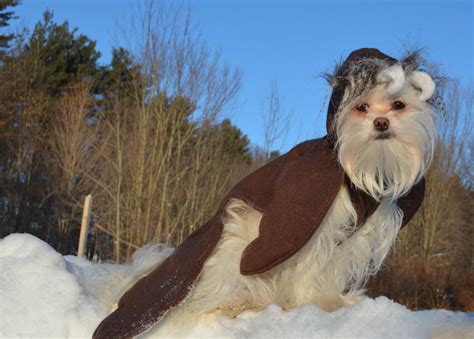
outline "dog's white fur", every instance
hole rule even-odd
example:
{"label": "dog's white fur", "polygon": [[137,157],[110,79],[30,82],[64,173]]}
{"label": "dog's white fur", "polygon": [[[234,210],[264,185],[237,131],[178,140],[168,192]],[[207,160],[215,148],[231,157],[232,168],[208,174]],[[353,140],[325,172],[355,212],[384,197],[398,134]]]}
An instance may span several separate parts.
{"label": "dog's white fur", "polygon": [[[385,91],[385,85],[381,84],[372,90],[366,97],[357,99],[337,115],[336,126],[338,138],[338,155],[339,161],[354,185],[363,190],[378,200],[384,197],[394,200],[408,192],[414,184],[419,181],[426,171],[433,157],[435,135],[434,116],[429,104],[420,99],[419,91],[410,84],[406,83],[397,97],[391,96]],[[353,107],[362,102],[392,103],[395,99],[406,103],[406,108],[401,113],[395,110],[383,111],[370,109],[366,114],[354,114]],[[374,130],[373,122],[376,117],[385,117],[389,119],[390,125],[389,132],[394,136],[384,140],[374,140],[378,132]]]}
{"label": "dog's white fur", "polygon": [[221,240],[211,257],[205,264],[202,274],[190,297],[181,305],[170,313],[165,321],[165,333],[180,333],[197,320],[200,315],[214,311],[233,317],[244,310],[260,310],[271,304],[277,304],[286,309],[309,303],[315,304],[328,311],[355,304],[363,292],[362,288],[369,276],[377,271],[395,239],[402,221],[402,213],[395,203],[384,199],[377,210],[361,228],[354,232],[354,226],[357,215],[351,203],[347,188],[343,186],[318,230],[307,244],[291,258],[269,271],[262,274],[246,276],[240,274],[240,261],[242,252],[249,243],[258,236],[258,227],[262,214],[240,200],[232,200],[226,209],[227,215]]}
{"label": "dog's white fur", "polygon": [[[432,113],[425,101],[426,94],[420,101],[420,86],[414,87],[407,81],[398,91],[398,98],[407,104],[407,109],[400,114],[392,111],[383,113],[389,120],[393,137],[381,140],[374,139],[373,119],[380,113],[370,111],[365,115],[356,114],[351,110],[361,99],[356,99],[337,115],[338,155],[339,161],[354,184],[368,193],[380,202],[379,207],[363,226],[356,230],[357,215],[351,202],[347,187],[342,187],[321,225],[306,245],[287,261],[264,273],[246,276],[240,274],[240,263],[242,252],[250,242],[258,236],[259,224],[262,214],[241,200],[232,200],[227,207],[223,235],[215,250],[205,264],[198,282],[187,300],[170,313],[164,323],[180,323],[177,327],[182,328],[196,320],[198,316],[210,312],[217,311],[232,317],[246,309],[259,310],[270,304],[277,304],[287,309],[308,303],[313,303],[328,311],[354,304],[363,292],[362,288],[370,275],[376,273],[394,242],[402,222],[403,213],[397,206],[396,199],[407,192],[423,176],[432,157],[434,138],[434,126]],[[382,83],[362,99],[371,101],[396,99],[386,91],[388,77],[381,77]]]}

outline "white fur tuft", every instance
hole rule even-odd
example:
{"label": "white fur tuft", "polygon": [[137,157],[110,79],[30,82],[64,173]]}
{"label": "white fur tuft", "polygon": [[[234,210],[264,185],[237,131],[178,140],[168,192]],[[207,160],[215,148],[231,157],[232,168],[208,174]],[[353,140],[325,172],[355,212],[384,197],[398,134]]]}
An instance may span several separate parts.
{"label": "white fur tuft", "polygon": [[436,86],[431,76],[424,72],[414,71],[411,75],[410,79],[413,86],[421,92],[417,96],[419,100],[424,101],[428,100],[433,96]]}
{"label": "white fur tuft", "polygon": [[402,89],[404,85],[405,81],[405,74],[403,69],[401,65],[397,63],[397,64],[393,65],[382,71],[377,75],[377,83],[386,83],[387,85],[386,89],[387,93],[391,96],[396,96]]}

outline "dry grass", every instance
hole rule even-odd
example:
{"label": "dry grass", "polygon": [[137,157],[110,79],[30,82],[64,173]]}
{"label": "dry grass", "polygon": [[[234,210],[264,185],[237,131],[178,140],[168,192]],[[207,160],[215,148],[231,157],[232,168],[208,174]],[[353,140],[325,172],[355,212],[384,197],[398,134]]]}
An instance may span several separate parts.
{"label": "dry grass", "polygon": [[455,267],[446,262],[440,261],[434,261],[424,262],[419,260],[401,259],[392,259],[386,263],[386,267],[380,270],[378,274],[372,277],[367,285],[368,295],[374,297],[383,295],[413,310],[436,309],[445,309],[459,311],[470,312],[474,312],[474,271],[459,267]]}

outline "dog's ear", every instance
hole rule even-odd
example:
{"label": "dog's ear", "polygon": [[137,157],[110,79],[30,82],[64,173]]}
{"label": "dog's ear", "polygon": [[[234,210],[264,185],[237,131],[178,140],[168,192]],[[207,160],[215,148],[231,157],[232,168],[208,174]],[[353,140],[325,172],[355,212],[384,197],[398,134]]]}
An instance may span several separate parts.
{"label": "dog's ear", "polygon": [[386,89],[389,95],[396,96],[402,89],[405,83],[405,73],[401,65],[397,63],[391,66],[377,74],[377,83],[386,83],[387,85]]}
{"label": "dog's ear", "polygon": [[419,71],[414,71],[410,77],[410,82],[416,89],[420,91],[417,96],[419,100],[424,101],[430,99],[433,95],[436,87],[435,83],[429,74]]}

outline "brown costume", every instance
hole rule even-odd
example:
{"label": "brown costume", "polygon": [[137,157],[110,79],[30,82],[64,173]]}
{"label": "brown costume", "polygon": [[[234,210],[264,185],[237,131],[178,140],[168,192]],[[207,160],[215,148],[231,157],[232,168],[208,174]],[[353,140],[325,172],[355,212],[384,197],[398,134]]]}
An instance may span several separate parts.
{"label": "brown costume", "polygon": [[[131,337],[139,334],[151,327],[169,311],[183,301],[190,292],[199,275],[206,260],[212,252],[221,237],[226,204],[233,198],[238,198],[263,213],[259,228],[259,236],[246,247],[242,255],[240,270],[243,275],[259,274],[265,272],[286,260],[302,248],[318,228],[343,184],[347,184],[351,199],[358,216],[358,224],[362,224],[376,209],[378,205],[376,201],[352,185],[337,161],[334,146],[333,120],[345,88],[335,86],[330,102],[328,112],[328,136],[320,139],[311,140],[301,143],[285,154],[264,166],[239,182],[229,193],[223,201],[214,217],[194,232],[159,266],[151,273],[137,282],[132,288],[123,295],[118,304],[118,309],[103,320],[94,333],[93,338],[112,338]],[[408,195],[397,201],[404,214],[403,226],[409,221],[421,204],[424,194],[424,179],[414,186]],[[368,58],[384,59],[392,63],[397,61],[374,49],[363,49],[352,52],[341,68],[349,63]]]}

